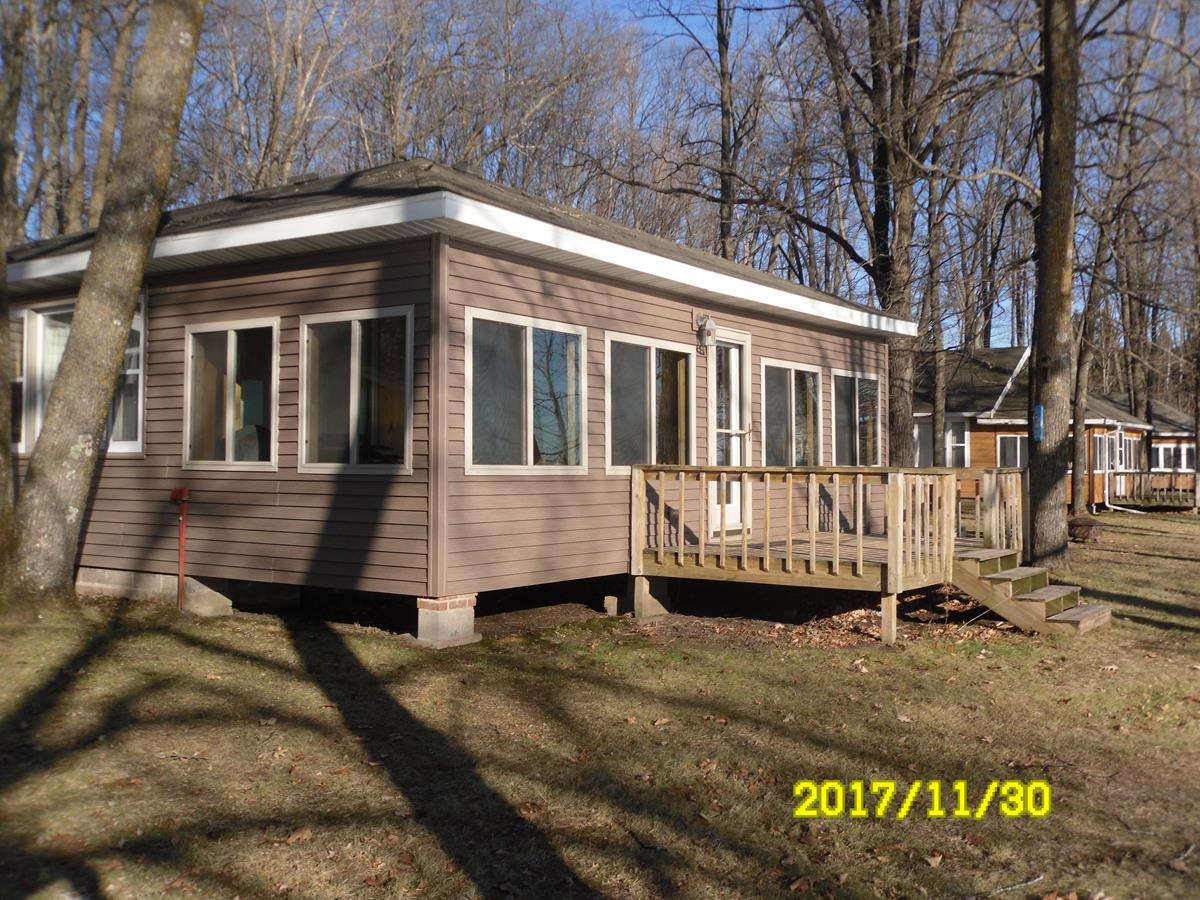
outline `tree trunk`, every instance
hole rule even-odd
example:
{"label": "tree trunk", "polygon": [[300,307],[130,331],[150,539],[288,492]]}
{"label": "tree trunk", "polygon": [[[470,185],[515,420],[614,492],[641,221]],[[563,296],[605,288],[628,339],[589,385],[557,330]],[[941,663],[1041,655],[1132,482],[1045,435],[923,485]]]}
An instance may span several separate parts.
{"label": "tree trunk", "polygon": [[734,259],[733,235],[734,173],[733,147],[734,141],[734,116],[732,90],[732,76],[729,59],[731,29],[734,10],[728,6],[728,0],[716,0],[716,33],[720,98],[720,131],[719,211],[719,255],[726,259]]}
{"label": "tree trunk", "polygon": [[1100,228],[1094,263],[1081,321],[1073,406],[1071,496],[1071,511],[1073,515],[1085,515],[1088,510],[1088,492],[1090,488],[1087,466],[1088,454],[1088,443],[1085,423],[1095,342],[1097,338],[1096,320],[1100,317],[1098,309],[1103,267],[1106,263],[1107,247],[1106,231]]}
{"label": "tree trunk", "polygon": [[46,409],[45,421],[21,488],[16,511],[15,553],[10,570],[10,597],[20,602],[41,591],[59,595],[70,591],[77,548],[91,485],[151,243],[156,233],[172,167],[175,141],[194,63],[205,0],[156,0],[150,13],[142,55],[136,67],[131,99],[111,180],[110,192],[78,295],[70,334]]}
{"label": "tree trunk", "polygon": [[1067,472],[1073,341],[1071,314],[1073,264],[1075,164],[1079,69],[1079,46],[1075,0],[1042,0],[1042,46],[1043,72],[1041,84],[1043,147],[1040,176],[1041,196],[1037,230],[1037,292],[1034,308],[1033,337],[1030,364],[1029,421],[1034,429],[1038,412],[1042,412],[1043,434],[1031,434],[1029,459],[1031,522],[1031,553],[1035,562],[1057,568],[1067,563],[1067,505],[1064,482]]}
{"label": "tree trunk", "polygon": [[[5,576],[6,550],[11,546],[15,493],[11,435],[12,417],[10,378],[13,370],[7,276],[7,247],[18,240],[23,216],[20,207],[20,190],[17,184],[18,159],[15,138],[24,78],[26,55],[27,22],[23,11],[14,6],[0,13],[0,364],[4,366],[3,389],[0,393],[0,580]],[[0,593],[0,610],[4,609],[5,597]]]}
{"label": "tree trunk", "polygon": [[86,153],[92,61],[92,55],[94,36],[90,11],[84,5],[79,13],[81,17],[78,35],[78,46],[77,74],[72,87],[74,113],[71,136],[71,147],[64,205],[64,230],[70,234],[83,230],[87,151]]}
{"label": "tree trunk", "polygon": [[117,124],[121,105],[125,90],[126,75],[132,53],[133,36],[136,30],[136,3],[131,0],[124,5],[119,27],[118,41],[112,57],[112,67],[106,92],[97,147],[89,211],[89,221],[93,227],[99,222],[105,202]]}

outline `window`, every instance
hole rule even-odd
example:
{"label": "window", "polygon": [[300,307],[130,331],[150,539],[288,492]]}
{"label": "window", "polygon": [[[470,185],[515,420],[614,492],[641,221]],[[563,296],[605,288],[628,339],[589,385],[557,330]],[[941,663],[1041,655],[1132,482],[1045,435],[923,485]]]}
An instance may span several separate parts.
{"label": "window", "polygon": [[205,468],[275,468],[278,324],[276,319],[217,325],[189,326],[187,330],[185,464]]}
{"label": "window", "polygon": [[1154,452],[1157,460],[1155,468],[1162,471],[1192,471],[1195,463],[1195,450],[1194,445],[1175,444],[1159,444],[1154,446]]}
{"label": "window", "polygon": [[947,421],[946,438],[946,459],[949,466],[963,468],[968,466],[969,462],[968,437],[969,429],[966,420]]}
{"label": "window", "polygon": [[610,473],[635,464],[685,465],[692,462],[694,433],[694,349],[685,345],[677,345],[635,337],[611,334],[606,336],[606,392],[607,466]]}
{"label": "window", "polygon": [[763,387],[764,428],[763,449],[765,466],[820,466],[821,402],[821,377],[817,371],[784,363],[764,362],[762,383]]}
{"label": "window", "polygon": [[997,436],[998,448],[998,463],[1000,467],[1005,468],[1019,467],[1024,468],[1028,466],[1028,435],[1001,435]]}
{"label": "window", "polygon": [[835,464],[839,466],[870,466],[880,464],[879,413],[879,397],[878,382],[875,378],[834,372],[834,430]]}
{"label": "window", "polygon": [[1110,445],[1105,435],[1093,435],[1092,459],[1093,471],[1098,472],[1106,472],[1109,468],[1109,457],[1108,452]]}
{"label": "window", "polygon": [[23,312],[10,314],[10,342],[12,365],[10,371],[11,399],[11,440],[18,452],[24,452],[25,364],[25,316]]}
{"label": "window", "polygon": [[933,467],[933,432],[931,419],[916,419],[914,434],[916,445],[917,467]]}
{"label": "window", "polygon": [[145,330],[143,324],[143,318],[140,314],[135,316],[124,354],[122,368],[118,378],[108,422],[108,452],[139,452],[142,448],[141,424],[143,417],[143,370]]}
{"label": "window", "polygon": [[1122,442],[1121,469],[1124,471],[1135,471],[1140,468],[1141,444],[1140,437],[1124,437]]}
{"label": "window", "polygon": [[411,473],[412,321],[411,307],[301,317],[303,360],[301,394],[302,471],[334,471],[350,467],[379,467]]}
{"label": "window", "polygon": [[[47,309],[28,310],[26,315],[13,320],[10,334],[14,355],[13,389],[13,438],[19,452],[29,451],[44,422],[46,406],[66,347],[74,314],[71,306]],[[142,429],[144,398],[143,362],[145,334],[143,307],[134,316],[115,390],[106,433],[106,448],[109,453],[141,452],[142,447]]]}
{"label": "window", "polygon": [[586,328],[468,309],[466,323],[467,357],[466,361],[468,473],[506,473],[514,467],[528,467],[529,472],[586,474],[586,389],[585,368]]}

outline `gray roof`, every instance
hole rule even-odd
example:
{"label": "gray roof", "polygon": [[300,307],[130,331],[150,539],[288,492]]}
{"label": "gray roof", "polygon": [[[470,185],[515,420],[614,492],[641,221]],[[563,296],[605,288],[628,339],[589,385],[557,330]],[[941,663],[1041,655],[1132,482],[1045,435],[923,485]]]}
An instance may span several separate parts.
{"label": "gray roof", "polygon": [[[1154,431],[1164,434],[1192,434],[1195,424],[1193,416],[1165,400],[1151,400],[1147,417],[1152,424]],[[1105,395],[1103,399],[1122,415],[1129,415],[1130,408],[1128,395],[1124,392],[1113,392]]]}
{"label": "gray roof", "polygon": [[[1028,411],[1028,366],[1024,364],[1013,378],[1013,372],[1024,357],[1025,348],[968,348],[943,351],[946,374],[946,413],[987,418],[994,405],[1004,396],[992,418],[1025,421]],[[1132,413],[1123,394],[1089,395],[1087,406],[1087,418],[1108,420],[1150,429],[1150,424]],[[925,353],[918,356],[918,368],[914,391],[914,412],[927,414],[932,412],[933,378],[933,354]],[[1160,431],[1189,430],[1172,427],[1164,429],[1167,408],[1174,411],[1172,418],[1181,414],[1175,408],[1155,401],[1155,422]],[[1006,394],[1002,394],[1011,376],[1013,384]]]}
{"label": "gray roof", "polygon": [[[949,413],[975,416],[989,411],[1000,397],[1014,369],[1024,354],[1024,347],[1008,348],[970,348],[942,351],[946,380],[946,409]],[[932,353],[918,356],[918,367],[914,390],[914,413],[928,413],[932,411],[934,369]],[[997,414],[1002,417],[1024,417],[1026,413],[1026,398],[1023,390],[1014,384]]]}
{"label": "gray roof", "polygon": [[[444,191],[487,203],[587,235],[755,283],[894,320],[898,317],[803,286],[755,269],[614,222],[594,214],[543,201],[522,192],[490,182],[477,175],[422,159],[411,159],[342,175],[301,180],[279,187],[229,196],[212,202],[178,208],[164,213],[158,233],[160,237],[195,233],[228,226],[267,222],[287,217],[337,210],[380,201]],[[23,244],[7,250],[10,263],[40,260],[89,249],[95,234],[90,231]]]}

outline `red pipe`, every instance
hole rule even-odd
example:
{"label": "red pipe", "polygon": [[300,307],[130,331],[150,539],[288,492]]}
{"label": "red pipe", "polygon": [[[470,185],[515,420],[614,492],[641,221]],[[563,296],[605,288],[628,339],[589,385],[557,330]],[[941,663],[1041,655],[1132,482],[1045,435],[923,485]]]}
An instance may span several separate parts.
{"label": "red pipe", "polygon": [[171,502],[176,504],[179,508],[178,564],[177,587],[177,609],[182,611],[184,607],[184,597],[186,578],[186,532],[189,489],[185,487],[172,489],[170,497]]}

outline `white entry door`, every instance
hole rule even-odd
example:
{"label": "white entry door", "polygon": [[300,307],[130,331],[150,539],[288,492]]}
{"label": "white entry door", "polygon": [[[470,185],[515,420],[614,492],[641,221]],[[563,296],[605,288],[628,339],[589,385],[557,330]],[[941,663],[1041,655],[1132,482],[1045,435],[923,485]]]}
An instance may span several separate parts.
{"label": "white entry door", "polygon": [[[717,466],[742,466],[749,464],[749,411],[746,403],[749,387],[745,382],[748,375],[748,343],[720,339],[711,350],[710,372],[710,460]],[[720,530],[723,505],[726,531],[743,529],[743,506],[740,481],[735,477],[729,477],[722,497],[719,483],[710,487],[710,520],[714,534]]]}

